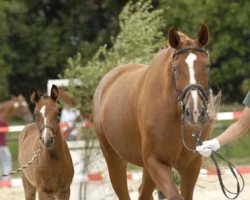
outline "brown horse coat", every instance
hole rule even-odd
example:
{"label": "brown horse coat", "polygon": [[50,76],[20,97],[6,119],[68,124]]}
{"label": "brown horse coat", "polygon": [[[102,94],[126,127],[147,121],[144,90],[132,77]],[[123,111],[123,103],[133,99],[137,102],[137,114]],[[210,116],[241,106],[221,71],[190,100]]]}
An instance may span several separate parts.
{"label": "brown horse coat", "polygon": [[[26,164],[33,157],[35,152],[42,146],[42,150],[40,154],[29,167],[22,172],[22,178],[25,191],[25,195],[26,199],[35,199],[36,190],[38,193],[39,199],[43,200],[53,199],[68,200],[70,196],[70,186],[72,182],[74,171],[71,156],[67,145],[62,136],[59,125],[56,120],[57,112],[56,101],[57,97],[39,97],[35,90],[33,96],[34,94],[33,100],[36,105],[35,111],[36,119],[36,123],[28,124],[21,133],[19,139],[19,152],[18,159],[20,167]],[[46,111],[44,113],[45,119],[43,120],[40,112],[44,107],[46,107]],[[57,92],[57,89],[53,89]]]}
{"label": "brown horse coat", "polygon": [[[189,47],[196,48],[200,48],[207,44],[208,38],[208,32],[207,27],[203,25],[197,35],[197,39],[193,40],[181,33],[177,32],[172,28],[169,32],[169,46],[161,50],[155,57],[149,66],[138,64],[128,64],[113,69],[102,79],[97,88],[94,97],[94,124],[101,148],[108,166],[110,178],[114,189],[117,195],[120,200],[129,200],[129,195],[127,190],[126,173],[126,166],[127,162],[143,167],[143,176],[139,199],[143,200],[152,199],[152,193],[155,187],[162,191],[169,200],[178,199],[192,200],[194,186],[198,177],[202,159],[199,155],[187,150],[184,146],[182,141],[180,121],[181,115],[172,74],[172,68],[174,64],[179,68],[177,72],[177,86],[181,90],[189,84],[187,66],[185,60],[189,54],[187,51],[179,55],[173,61],[173,54],[175,50]],[[195,72],[197,83],[203,87],[208,89],[208,73],[204,70],[203,65],[209,62],[209,58],[201,52],[193,52],[197,58],[195,62]],[[171,171],[172,167],[178,170],[181,177],[181,196],[178,192],[171,178]],[[195,147],[195,140],[191,137],[192,131],[196,130],[197,126],[185,125],[186,137],[186,143],[190,146]],[[210,122],[207,120],[202,130],[202,140],[208,137]]]}
{"label": "brown horse coat", "polygon": [[26,123],[30,123],[33,122],[33,117],[28,105],[28,104],[25,99],[22,95],[18,95],[16,98],[16,96],[12,96],[12,99],[1,102],[0,103],[0,114],[3,118],[7,122],[14,117],[21,119]]}

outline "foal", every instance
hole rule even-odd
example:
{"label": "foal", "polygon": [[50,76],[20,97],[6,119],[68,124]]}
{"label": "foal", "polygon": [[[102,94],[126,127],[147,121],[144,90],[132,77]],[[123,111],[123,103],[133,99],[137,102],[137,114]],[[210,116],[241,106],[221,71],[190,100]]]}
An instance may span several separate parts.
{"label": "foal", "polygon": [[36,120],[36,123],[28,124],[21,133],[19,139],[19,153],[18,157],[19,165],[23,166],[25,164],[33,157],[34,152],[38,152],[38,149],[42,149],[36,160],[25,170],[21,173],[25,194],[26,200],[35,200],[36,192],[38,190],[38,196],[40,200],[50,200],[54,199],[63,200],[68,200],[70,196],[70,187],[74,173],[73,165],[70,153],[67,145],[61,134],[59,125],[57,121],[58,110],[57,106],[58,90],[54,84],[52,87],[50,96],[43,95],[41,98],[35,89],[31,89],[31,101],[36,104],[34,112]]}

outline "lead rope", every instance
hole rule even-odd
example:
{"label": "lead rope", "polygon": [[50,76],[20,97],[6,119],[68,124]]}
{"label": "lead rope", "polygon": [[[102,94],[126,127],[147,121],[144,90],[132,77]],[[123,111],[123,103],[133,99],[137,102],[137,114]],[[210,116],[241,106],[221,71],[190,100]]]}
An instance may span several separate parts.
{"label": "lead rope", "polygon": [[[216,167],[217,174],[219,179],[220,186],[222,190],[224,195],[229,199],[236,199],[243,190],[245,186],[245,182],[243,177],[241,173],[239,171],[231,162],[226,159],[221,155],[218,153],[214,151],[212,151],[211,157]],[[224,183],[222,179],[222,174],[218,164],[216,160],[216,157],[226,162],[228,166],[229,167],[231,172],[235,178],[237,183],[237,191],[235,192],[233,192],[229,190],[226,188]],[[240,177],[240,178],[242,182],[242,186],[241,188],[240,182],[238,177]],[[233,197],[229,197],[229,194],[234,195]]]}
{"label": "lead rope", "polygon": [[41,153],[41,152],[43,149],[41,144],[39,148],[37,151],[35,151],[33,156],[29,161],[28,163],[22,166],[17,169],[10,172],[6,174],[1,174],[0,177],[4,177],[8,176],[13,175],[21,171],[22,171],[30,166],[34,161]]}
{"label": "lead rope", "polygon": [[[237,168],[233,164],[218,153],[214,151],[212,151],[211,157],[215,165],[217,174],[219,181],[221,189],[224,195],[229,199],[236,199],[243,190],[245,186],[245,182],[243,177],[242,175]],[[226,162],[230,170],[232,175],[235,177],[237,184],[237,191],[235,192],[230,191],[225,185],[222,178],[222,174],[219,166],[217,160],[216,162],[216,157]],[[197,149],[192,149],[188,147],[185,141],[185,119],[184,115],[182,115],[181,120],[182,137],[182,141],[185,148],[190,151],[194,153],[196,150]],[[202,141],[200,139],[200,134],[199,134],[195,132],[192,135],[192,136],[197,138],[196,143],[198,145],[202,145]],[[240,177],[242,183],[242,187],[240,184],[239,178],[237,177]],[[233,197],[229,197],[229,194],[234,195]]]}

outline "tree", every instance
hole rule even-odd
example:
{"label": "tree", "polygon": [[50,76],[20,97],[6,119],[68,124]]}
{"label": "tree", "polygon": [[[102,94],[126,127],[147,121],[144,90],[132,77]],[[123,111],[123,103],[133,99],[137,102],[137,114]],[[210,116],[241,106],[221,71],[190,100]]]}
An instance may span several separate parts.
{"label": "tree", "polygon": [[[120,32],[116,37],[111,39],[112,48],[108,48],[107,45],[100,47],[94,57],[85,64],[82,63],[82,55],[78,54],[75,58],[69,58],[67,67],[64,73],[64,77],[73,80],[70,89],[70,93],[74,96],[78,103],[79,108],[83,108],[84,112],[91,113],[93,93],[99,81],[110,69],[122,64],[135,62],[138,63],[149,63],[153,56],[154,52],[160,48],[160,44],[163,43],[164,38],[163,38],[161,30],[163,22],[162,21],[162,10],[152,10],[151,1],[139,1],[136,3],[129,2],[123,9],[119,17]],[[76,85],[74,81],[76,79],[82,83],[80,85]]]}
{"label": "tree", "polygon": [[1,26],[0,33],[0,84],[0,93],[1,91],[0,100],[3,100],[9,97],[9,86],[8,77],[11,71],[11,66],[9,62],[8,64],[8,57],[13,56],[14,54],[9,45],[8,35],[9,35],[12,30],[9,27],[9,22],[12,18],[12,16],[20,10],[20,11],[24,10],[23,4],[13,0],[9,1],[3,0],[0,5],[0,28]]}
{"label": "tree", "polygon": [[118,15],[122,7],[126,1],[116,1],[111,3],[111,0],[98,1],[94,0],[81,1],[79,0],[68,1],[62,0],[52,0],[54,1],[41,0],[35,1],[23,0],[21,4],[23,5],[24,9],[17,9],[16,13],[12,13],[11,18],[7,20],[10,31],[8,36],[9,48],[15,53],[8,56],[7,61],[11,65],[12,71],[10,78],[10,89],[12,93],[22,93],[28,95],[31,86],[40,89],[45,88],[47,79],[58,78],[58,74],[62,73],[67,63],[67,58],[76,54],[76,52],[81,52],[85,59],[91,57],[98,47],[108,40],[111,34],[113,35],[117,33],[119,28],[116,21]]}

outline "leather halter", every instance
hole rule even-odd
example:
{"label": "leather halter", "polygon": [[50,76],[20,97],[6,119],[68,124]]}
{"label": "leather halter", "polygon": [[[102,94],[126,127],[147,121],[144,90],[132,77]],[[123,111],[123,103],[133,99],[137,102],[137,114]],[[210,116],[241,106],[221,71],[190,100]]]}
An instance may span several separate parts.
{"label": "leather halter", "polygon": [[39,132],[40,136],[42,132],[45,128],[47,128],[51,129],[53,133],[52,137],[54,138],[56,134],[56,132],[52,126],[44,125],[40,130],[39,128]]}
{"label": "leather halter", "polygon": [[[42,131],[46,128],[51,129],[53,134],[52,136],[54,139],[56,135],[56,131],[53,127],[46,124],[41,128],[39,128],[38,124],[37,127],[39,132],[40,138],[41,141],[41,135]],[[56,118],[57,124],[60,122],[60,114],[61,114],[58,110]]]}
{"label": "leather halter", "polygon": [[[175,67],[173,65],[172,69],[172,73],[175,90],[177,94],[178,101],[181,107],[181,122],[182,136],[182,140],[183,144],[187,150],[194,152],[195,152],[195,149],[191,149],[191,148],[187,146],[185,139],[186,134],[185,131],[185,116],[186,118],[185,108],[186,106],[184,100],[185,98],[191,91],[196,90],[202,99],[205,110],[205,114],[207,114],[207,106],[209,99],[209,90],[205,90],[201,85],[197,84],[190,84],[186,86],[185,87],[181,92],[181,90],[177,88],[176,81]],[[175,52],[173,54],[173,60],[174,60],[176,56],[182,53],[192,51],[198,51],[203,53],[208,56],[208,55],[207,51],[201,48],[183,48],[181,49],[175,50]],[[192,134],[193,137],[196,137],[196,144],[197,146],[200,141],[201,134],[201,131],[197,132],[197,131]],[[205,120],[201,123],[202,128],[204,126]],[[203,117],[206,118],[206,116]]]}
{"label": "leather halter", "polygon": [[198,48],[191,47],[187,48],[183,48],[176,50],[175,51],[173,54],[173,59],[178,55],[184,52],[191,51],[198,51],[204,53],[208,56],[208,52],[204,49],[202,48]]}
{"label": "leather halter", "polygon": [[[173,65],[172,69],[172,73],[174,84],[175,89],[177,94],[177,97],[179,102],[182,106],[186,106],[185,105],[183,102],[184,99],[189,92],[193,90],[197,90],[199,94],[203,95],[202,96],[202,99],[205,107],[207,110],[207,106],[206,106],[209,100],[209,90],[205,90],[203,87],[198,84],[190,84],[185,87],[181,92],[181,90],[177,88],[176,81],[175,68]],[[195,48],[189,47],[191,48],[184,48],[176,50],[175,51],[173,54],[173,60],[174,60],[176,56],[184,52],[191,51],[198,51],[203,53],[207,55],[208,57],[208,53],[205,49],[201,48]],[[182,108],[182,112],[184,112],[184,108]]]}

